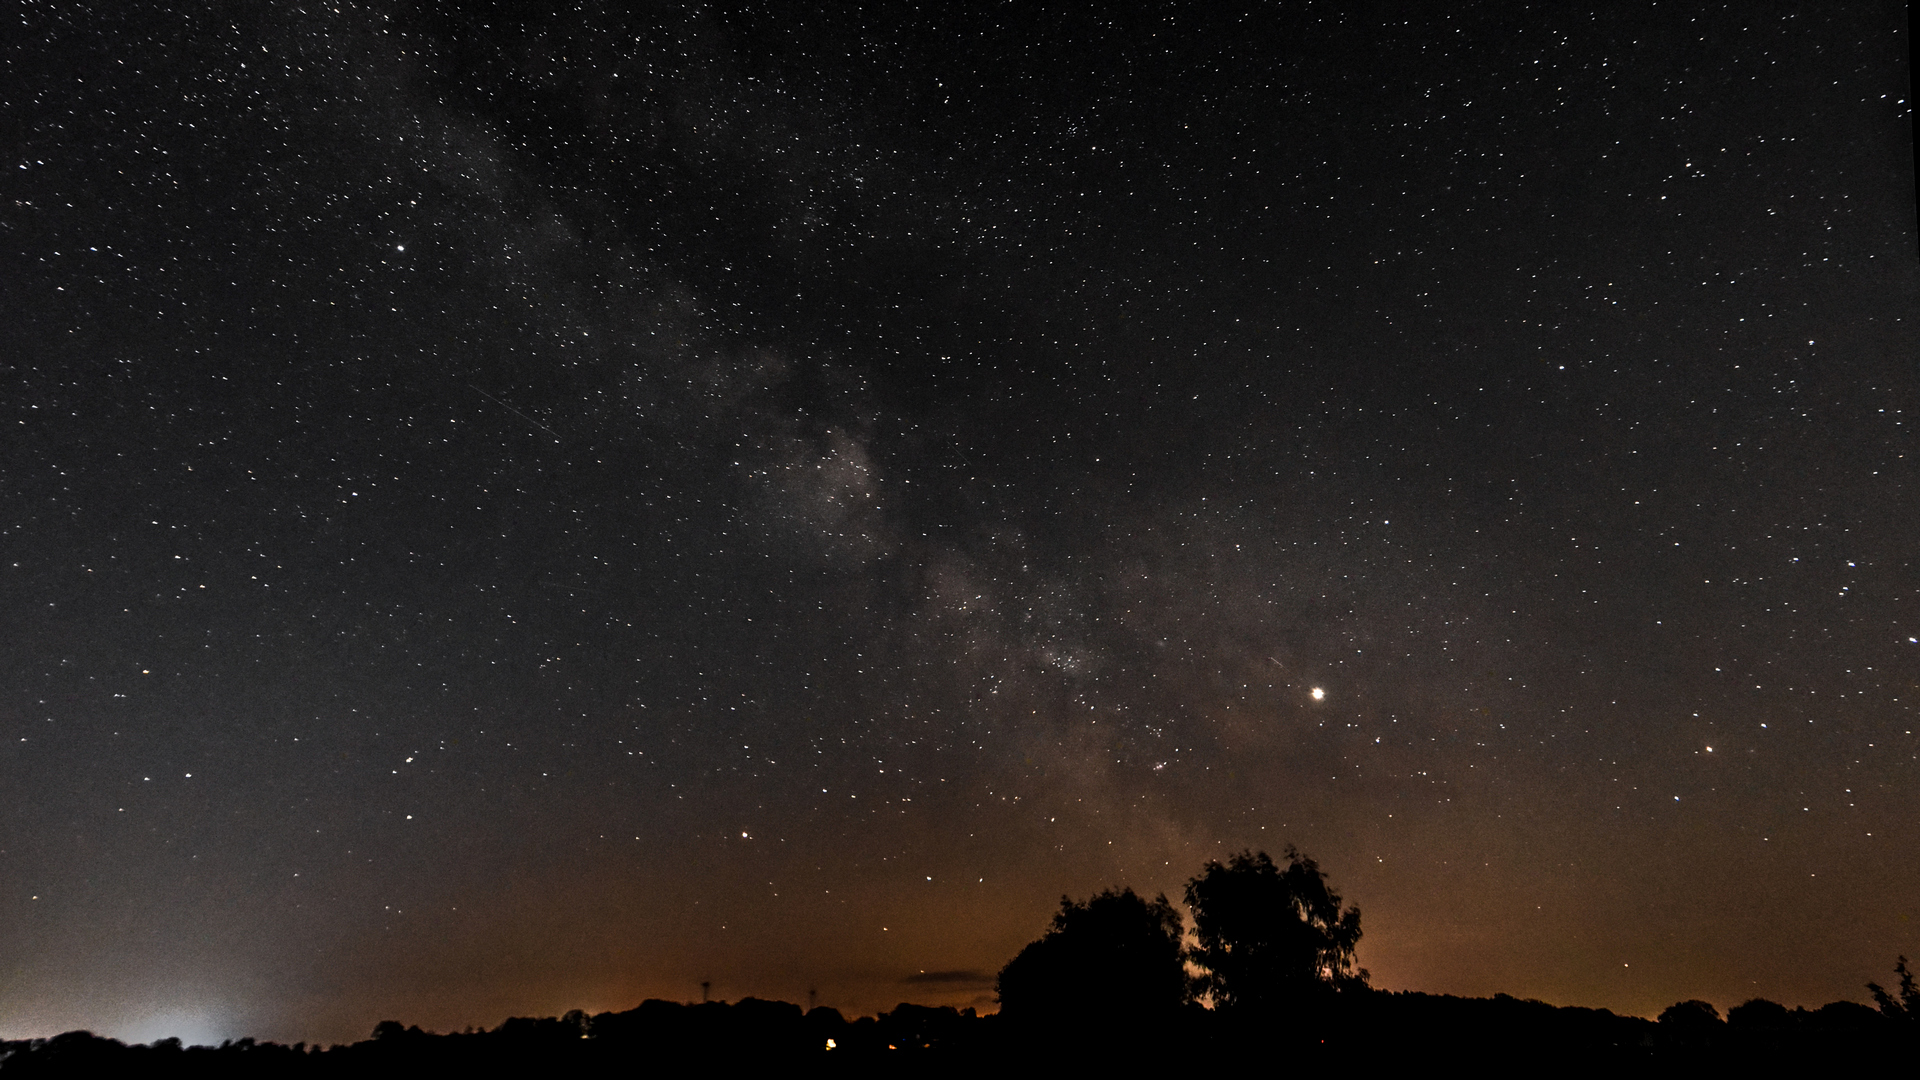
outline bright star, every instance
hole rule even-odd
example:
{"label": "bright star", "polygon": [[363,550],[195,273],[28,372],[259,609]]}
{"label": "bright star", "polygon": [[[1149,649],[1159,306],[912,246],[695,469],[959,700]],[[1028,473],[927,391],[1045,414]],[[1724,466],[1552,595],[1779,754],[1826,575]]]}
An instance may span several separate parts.
{"label": "bright star", "polygon": [[1325,692],[1323,688],[1317,687],[1313,687],[1310,693],[1311,698],[1316,701],[1324,700],[1325,696]]}

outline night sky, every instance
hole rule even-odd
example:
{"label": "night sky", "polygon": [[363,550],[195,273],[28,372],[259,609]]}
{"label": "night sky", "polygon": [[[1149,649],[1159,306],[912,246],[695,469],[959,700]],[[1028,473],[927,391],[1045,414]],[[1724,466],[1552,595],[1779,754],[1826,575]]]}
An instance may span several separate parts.
{"label": "night sky", "polygon": [[1905,8],[1898,2],[1796,3],[1097,5],[572,5],[30,3],[6,37],[0,209],[0,1035],[356,1040],[385,1016],[439,1030],[666,998],[763,996],[869,1013],[904,1000],[992,1008],[992,973],[1045,927],[1060,898],[1123,884],[1172,896],[1211,857],[1296,842],[1365,913],[1359,958],[1381,988],[1529,997],[1648,1015],[1677,1000],[1855,1001],[1920,947],[1920,314]]}

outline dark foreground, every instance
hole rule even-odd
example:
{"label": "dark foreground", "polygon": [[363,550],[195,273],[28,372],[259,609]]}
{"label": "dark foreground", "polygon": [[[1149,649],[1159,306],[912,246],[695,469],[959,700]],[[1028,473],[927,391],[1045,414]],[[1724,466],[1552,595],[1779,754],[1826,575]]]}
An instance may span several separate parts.
{"label": "dark foreground", "polygon": [[779,1071],[788,1075],[957,1075],[988,1070],[1021,1073],[1097,1066],[1121,1075],[1165,1068],[1230,1075],[1310,1069],[1366,1074],[1464,1068],[1503,1075],[1827,1075],[1837,1068],[1883,1067],[1896,1077],[1920,1071],[1920,1040],[1913,1026],[1858,1004],[1838,1002],[1817,1010],[1739,1009],[1725,1022],[1706,1015],[1671,1015],[1661,1022],[1506,997],[1471,999],[1415,993],[1346,993],[1305,1015],[1238,1018],[1197,1009],[1154,1017],[1084,1017],[1041,1025],[906,1004],[880,1016],[848,1021],[836,1011],[761,1000],[690,1005],[652,999],[627,1012],[510,1019],[494,1030],[435,1035],[387,1020],[364,1042],[323,1048],[239,1040],[216,1047],[182,1047],[177,1040],[132,1046],[78,1031],[46,1039],[0,1042],[0,1075],[9,1080],[87,1075],[227,1077],[622,1076]]}

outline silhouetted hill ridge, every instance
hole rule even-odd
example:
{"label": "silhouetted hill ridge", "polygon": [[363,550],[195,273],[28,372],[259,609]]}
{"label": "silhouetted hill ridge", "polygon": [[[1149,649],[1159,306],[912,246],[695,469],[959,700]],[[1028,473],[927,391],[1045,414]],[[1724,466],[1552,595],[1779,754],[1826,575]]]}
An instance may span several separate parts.
{"label": "silhouetted hill ridge", "polygon": [[1626,1069],[1688,1070],[1716,1063],[1760,1074],[1879,1062],[1912,1064],[1919,1047],[1911,1027],[1857,1002],[1835,1002],[1815,1010],[1739,1006],[1731,1023],[1716,1019],[1694,1026],[1511,997],[1473,998],[1409,991],[1356,990],[1333,995],[1308,1013],[1261,1016],[1188,1007],[1161,1025],[1121,1034],[1099,1023],[1050,1024],[905,1003],[877,1016],[848,1019],[836,1010],[754,998],[694,1004],[652,999],[624,1012],[510,1018],[492,1030],[438,1034],[384,1020],[367,1041],[323,1048],[240,1039],[214,1047],[182,1047],[176,1039],[134,1046],[86,1032],[0,1043],[0,1074],[9,1080],[97,1075],[209,1078],[548,1074],[608,1076],[672,1068],[727,1071],[776,1067],[807,1074],[954,1073],[1020,1064],[1091,1062],[1144,1065],[1201,1055],[1249,1052],[1367,1070],[1446,1062],[1512,1071],[1545,1068],[1592,1075]]}

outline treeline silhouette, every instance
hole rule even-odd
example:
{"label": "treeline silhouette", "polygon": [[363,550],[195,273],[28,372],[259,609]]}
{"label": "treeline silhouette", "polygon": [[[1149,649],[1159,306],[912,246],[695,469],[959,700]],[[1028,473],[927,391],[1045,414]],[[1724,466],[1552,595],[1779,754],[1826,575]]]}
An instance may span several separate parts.
{"label": "treeline silhouette", "polygon": [[1218,1069],[1259,1062],[1264,1069],[1432,1069],[1440,1066],[1509,1072],[1608,1075],[1630,1070],[1678,1075],[1708,1070],[1770,1075],[1873,1063],[1912,1073],[1920,1063],[1920,994],[1905,957],[1898,958],[1894,987],[1866,984],[1877,1007],[1841,1000],[1811,1011],[1756,998],[1727,1011],[1697,1000],[1676,1003],[1654,1020],[1497,995],[1490,999],[1373,990],[1355,960],[1361,916],[1332,889],[1315,861],[1288,847],[1284,864],[1252,851],[1207,864],[1184,890],[1194,933],[1164,895],[1148,900],[1125,888],[1063,901],[1048,930],[1007,963],[996,978],[998,1014],[905,1004],[877,1016],[849,1020],[836,1010],[758,999],[690,1004],[653,999],[625,1012],[510,1019],[495,1029],[438,1035],[384,1020],[364,1042],[326,1047],[237,1040],[214,1047],[183,1047],[177,1039],[132,1046],[84,1032],[0,1044],[0,1072],[6,1079],[77,1075],[232,1077],[631,1075],[667,1070],[940,1075],[1000,1068]]}

